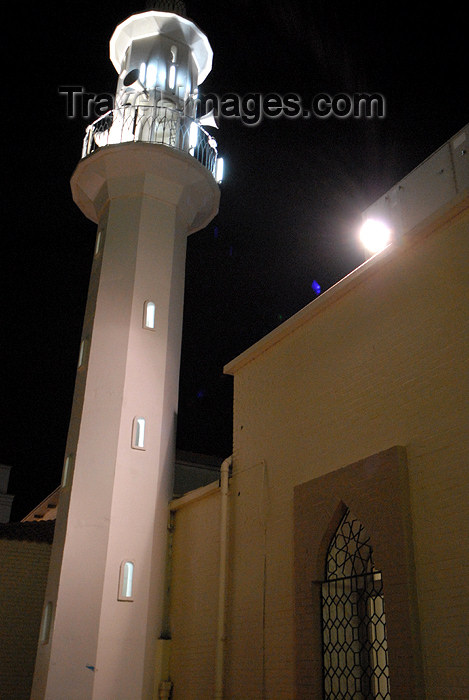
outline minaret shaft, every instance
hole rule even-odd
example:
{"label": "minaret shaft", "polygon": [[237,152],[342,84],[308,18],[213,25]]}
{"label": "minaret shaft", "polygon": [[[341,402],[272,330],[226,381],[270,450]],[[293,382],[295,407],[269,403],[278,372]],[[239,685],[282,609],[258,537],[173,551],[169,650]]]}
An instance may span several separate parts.
{"label": "minaret shaft", "polygon": [[197,88],[211,69],[212,51],[206,36],[189,20],[172,12],[151,11],[131,16],[117,27],[110,42],[110,57],[119,75],[115,109],[87,127],[82,157],[71,180],[74,201],[87,217],[98,224],[96,247],[79,356],[79,361],[32,694],[34,700],[141,700],[154,697],[156,642],[163,631],[168,503],[172,495],[187,235],[206,226],[217,213],[220,193],[215,181],[218,160],[215,140],[194,120]]}
{"label": "minaret shaft", "polygon": [[[184,287],[186,234],[212,218],[218,206],[218,189],[211,174],[190,156],[155,144],[124,144],[106,148],[81,161],[71,181],[75,200],[87,215],[97,221],[99,247],[95,255],[83,333],[85,345],[83,366],[79,368],[66,453],[73,457],[73,469],[61,493],[46,600],[53,603],[54,617],[50,642],[39,646],[33,695],[35,700],[133,699],[152,697],[154,645],[161,632],[166,545],[167,507],[172,488]],[[125,560],[134,564],[132,600],[118,600],[120,566]],[[136,417],[145,419],[144,444],[131,443]],[[155,303],[155,329],[144,328],[144,310],[146,301]]]}

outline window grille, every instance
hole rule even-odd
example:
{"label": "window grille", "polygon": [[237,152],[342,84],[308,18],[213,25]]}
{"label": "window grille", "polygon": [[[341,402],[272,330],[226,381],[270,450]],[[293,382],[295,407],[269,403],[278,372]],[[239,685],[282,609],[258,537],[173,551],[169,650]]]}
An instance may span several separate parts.
{"label": "window grille", "polygon": [[369,537],[362,524],[347,511],[344,516],[329,546],[326,563],[326,579],[321,586],[323,653],[324,700],[390,700],[387,646],[382,575],[373,565],[372,550]]}

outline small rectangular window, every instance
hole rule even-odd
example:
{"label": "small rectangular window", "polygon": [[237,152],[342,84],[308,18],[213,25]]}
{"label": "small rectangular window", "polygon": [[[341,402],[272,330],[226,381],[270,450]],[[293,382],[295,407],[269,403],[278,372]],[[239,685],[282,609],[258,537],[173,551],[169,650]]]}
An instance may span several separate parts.
{"label": "small rectangular window", "polygon": [[71,477],[73,459],[72,455],[68,455],[65,460],[63,469],[61,486],[64,488],[69,485]]}
{"label": "small rectangular window", "polygon": [[223,158],[217,158],[216,163],[216,167],[215,178],[217,183],[221,183],[223,180],[224,162]]}
{"label": "small rectangular window", "polygon": [[146,422],[144,417],[135,417],[133,422],[132,439],[132,447],[136,449],[145,450],[145,426]]}
{"label": "small rectangular window", "polygon": [[86,361],[87,352],[88,346],[88,339],[84,338],[81,342],[80,346],[78,362],[78,368],[79,368],[83,367]]}
{"label": "small rectangular window", "polygon": [[123,601],[132,601],[133,597],[134,564],[132,561],[125,561],[121,563],[119,577],[119,581],[118,600]]}
{"label": "small rectangular window", "polygon": [[99,229],[97,233],[95,245],[94,255],[97,256],[101,251],[103,233],[102,229]]}
{"label": "small rectangular window", "polygon": [[156,326],[156,307],[154,302],[150,301],[146,301],[144,305],[144,323],[143,321],[144,328],[154,330]]}
{"label": "small rectangular window", "polygon": [[173,63],[170,67],[169,71],[169,75],[168,84],[170,90],[174,90],[176,79],[176,67]]}
{"label": "small rectangular window", "polygon": [[51,601],[49,601],[44,608],[40,631],[40,641],[42,644],[46,644],[49,642],[50,634],[52,619],[53,605]]}

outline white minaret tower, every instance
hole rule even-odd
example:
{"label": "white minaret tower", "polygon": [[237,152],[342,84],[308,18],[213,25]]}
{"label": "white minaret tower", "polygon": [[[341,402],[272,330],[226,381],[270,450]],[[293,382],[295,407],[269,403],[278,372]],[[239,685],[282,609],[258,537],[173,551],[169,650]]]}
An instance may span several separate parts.
{"label": "white minaret tower", "polygon": [[164,575],[166,555],[167,507],[172,491],[187,235],[206,226],[218,211],[219,189],[216,181],[217,145],[194,117],[197,88],[211,70],[212,52],[206,36],[181,13],[173,10],[167,12],[152,10],[132,16],[117,27],[110,41],[110,57],[119,74],[115,109],[87,128],[83,156],[71,179],[73,199],[87,217],[97,223],[96,245],[78,364],[76,384],[32,695],[33,700],[134,700],[153,697],[156,640],[163,636]]}

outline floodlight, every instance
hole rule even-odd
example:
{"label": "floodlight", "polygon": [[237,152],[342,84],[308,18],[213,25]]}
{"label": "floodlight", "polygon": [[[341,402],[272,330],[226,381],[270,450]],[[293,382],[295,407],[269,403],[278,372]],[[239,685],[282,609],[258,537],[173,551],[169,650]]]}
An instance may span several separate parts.
{"label": "floodlight", "polygon": [[374,219],[367,219],[363,224],[360,230],[360,239],[367,250],[374,254],[381,251],[391,243],[391,229],[382,221]]}

